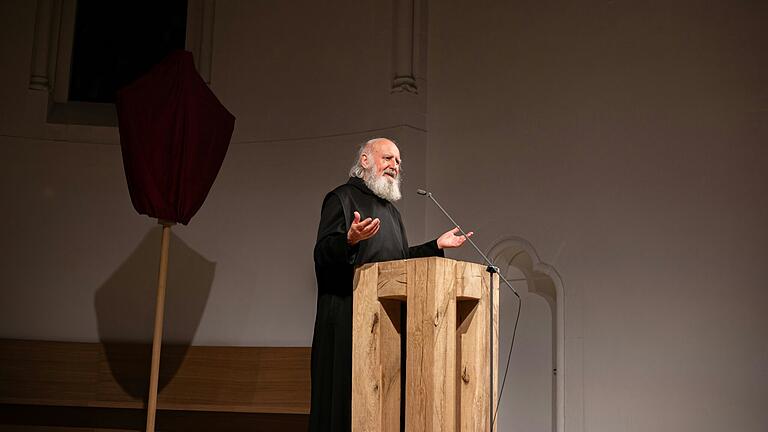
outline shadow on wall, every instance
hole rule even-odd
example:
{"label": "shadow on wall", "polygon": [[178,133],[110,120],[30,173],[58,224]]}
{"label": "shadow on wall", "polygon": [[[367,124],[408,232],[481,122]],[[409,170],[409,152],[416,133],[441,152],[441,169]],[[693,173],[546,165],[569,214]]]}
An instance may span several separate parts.
{"label": "shadow on wall", "polygon": [[[104,284],[97,290],[94,301],[97,320],[99,339],[103,345],[111,373],[125,392],[135,398],[147,398],[156,299],[161,237],[162,228],[158,226],[147,233],[138,246]],[[163,346],[161,358],[158,391],[163,389],[176,373],[197,330],[210,292],[215,272],[215,263],[207,260],[172,233],[170,241],[168,276],[164,318],[163,341],[173,346]]]}

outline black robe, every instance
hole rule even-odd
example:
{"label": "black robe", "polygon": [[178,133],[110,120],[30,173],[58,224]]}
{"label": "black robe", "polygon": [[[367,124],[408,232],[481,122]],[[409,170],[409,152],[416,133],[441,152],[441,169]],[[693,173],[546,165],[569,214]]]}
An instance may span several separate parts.
{"label": "black robe", "polygon": [[[326,195],[323,203],[314,257],[318,291],[317,308],[312,348],[311,371],[312,390],[311,395],[310,432],[342,432],[351,430],[352,354],[352,292],[355,267],[367,263],[430,256],[443,256],[443,251],[438,248],[436,240],[417,246],[409,247],[399,211],[393,204],[374,195],[361,179],[352,177],[347,183],[338,187]],[[376,235],[353,246],[347,245],[347,233],[354,217],[354,211],[359,211],[362,220],[369,217],[380,219],[381,227]]]}

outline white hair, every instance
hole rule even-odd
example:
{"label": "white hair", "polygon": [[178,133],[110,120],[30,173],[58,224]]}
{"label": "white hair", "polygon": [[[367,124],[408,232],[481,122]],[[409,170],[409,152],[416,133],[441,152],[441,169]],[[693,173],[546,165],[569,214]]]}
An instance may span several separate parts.
{"label": "white hair", "polygon": [[382,138],[375,138],[364,142],[359,145],[354,162],[352,166],[349,171],[349,176],[351,177],[364,178],[365,168],[361,164],[362,155],[365,154],[370,156],[368,152],[370,151],[371,145]]}

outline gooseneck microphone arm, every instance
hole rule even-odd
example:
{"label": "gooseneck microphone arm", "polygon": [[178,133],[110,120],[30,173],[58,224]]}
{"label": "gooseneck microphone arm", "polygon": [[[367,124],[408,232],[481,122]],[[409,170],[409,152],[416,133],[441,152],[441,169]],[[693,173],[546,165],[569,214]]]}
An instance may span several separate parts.
{"label": "gooseneck microphone arm", "polygon": [[507,286],[515,295],[519,300],[520,296],[512,286],[499,272],[498,267],[493,264],[490,260],[478,247],[464,231],[461,227],[439,203],[433,196],[431,192],[428,192],[422,189],[417,189],[417,194],[430,198],[435,204],[450,221],[453,225],[457,227],[466,240],[472,245],[475,250],[484,260],[486,265],[492,268],[504,282]]}

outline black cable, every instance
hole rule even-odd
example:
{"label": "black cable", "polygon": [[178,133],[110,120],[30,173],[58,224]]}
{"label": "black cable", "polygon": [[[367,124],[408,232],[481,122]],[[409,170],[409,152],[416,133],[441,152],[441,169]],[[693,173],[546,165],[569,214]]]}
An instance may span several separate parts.
{"label": "black cable", "polygon": [[496,406],[496,409],[492,419],[491,426],[491,431],[493,431],[500,404],[501,399],[505,385],[509,367],[511,358],[512,351],[514,344],[519,320],[521,313],[522,300],[518,295],[518,305],[516,317],[515,322],[513,328],[512,339],[510,343],[510,347],[508,353],[505,370],[500,388]]}

